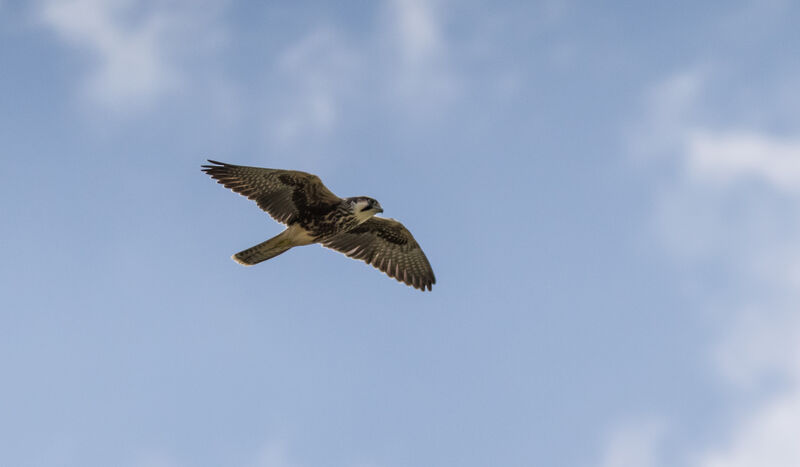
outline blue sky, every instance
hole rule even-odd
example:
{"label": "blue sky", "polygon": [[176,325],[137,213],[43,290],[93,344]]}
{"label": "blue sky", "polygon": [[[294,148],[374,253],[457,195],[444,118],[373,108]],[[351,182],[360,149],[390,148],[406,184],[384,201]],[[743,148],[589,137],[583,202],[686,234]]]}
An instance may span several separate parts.
{"label": "blue sky", "polygon": [[[572,467],[794,467],[800,464],[800,243],[800,71],[797,3],[784,1],[634,3],[433,1],[297,2],[47,0],[28,2],[1,0],[0,10],[0,149],[5,175],[0,188],[0,287],[4,301],[0,317],[0,464],[24,466],[235,467],[567,466]],[[314,172],[339,196],[370,195],[412,231],[428,255],[439,280],[431,293],[419,293],[356,261],[317,246],[301,247],[251,269],[236,265],[229,256],[282,230],[253,203],[218,186],[198,169],[205,159]]]}

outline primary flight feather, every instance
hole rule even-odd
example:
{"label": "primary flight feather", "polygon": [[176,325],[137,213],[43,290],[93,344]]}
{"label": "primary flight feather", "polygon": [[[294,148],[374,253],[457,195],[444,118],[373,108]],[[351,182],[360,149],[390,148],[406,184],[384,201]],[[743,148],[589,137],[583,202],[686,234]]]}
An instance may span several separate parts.
{"label": "primary flight feather", "polygon": [[431,267],[424,253],[409,231],[397,220],[373,216],[383,210],[377,201],[368,197],[339,198],[326,187],[316,175],[298,171],[241,166],[209,160],[212,165],[203,165],[202,170],[224,186],[255,201],[259,207],[279,222],[287,225],[287,229],[273,238],[235,254],[232,258],[242,265],[253,265],[277,256],[293,247],[317,243],[340,252],[352,258],[362,260],[401,282],[421,290],[431,290],[436,280]]}

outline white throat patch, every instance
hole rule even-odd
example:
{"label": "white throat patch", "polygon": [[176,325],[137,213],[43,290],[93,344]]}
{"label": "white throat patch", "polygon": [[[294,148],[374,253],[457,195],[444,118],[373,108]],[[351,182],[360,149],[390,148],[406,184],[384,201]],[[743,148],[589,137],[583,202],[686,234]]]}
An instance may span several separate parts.
{"label": "white throat patch", "polygon": [[372,209],[369,209],[365,211],[363,209],[369,205],[369,201],[357,201],[354,205],[354,215],[360,224],[364,222],[375,215],[376,211]]}

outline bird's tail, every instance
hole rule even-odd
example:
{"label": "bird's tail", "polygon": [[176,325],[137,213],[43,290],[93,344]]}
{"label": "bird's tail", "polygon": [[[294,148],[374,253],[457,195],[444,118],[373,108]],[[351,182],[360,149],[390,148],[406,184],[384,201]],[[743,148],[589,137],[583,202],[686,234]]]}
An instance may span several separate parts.
{"label": "bird's tail", "polygon": [[250,266],[272,258],[281,254],[293,247],[296,246],[286,234],[288,230],[270,239],[259,244],[239,252],[233,255],[232,259],[241,265]]}

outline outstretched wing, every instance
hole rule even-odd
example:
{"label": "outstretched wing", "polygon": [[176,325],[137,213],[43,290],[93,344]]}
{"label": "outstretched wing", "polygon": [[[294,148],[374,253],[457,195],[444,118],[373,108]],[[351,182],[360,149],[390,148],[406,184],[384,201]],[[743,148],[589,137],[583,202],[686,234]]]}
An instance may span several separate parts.
{"label": "outstretched wing", "polygon": [[332,206],[338,203],[342,200],[326,188],[317,176],[306,172],[241,166],[209,160],[212,165],[204,165],[202,170],[227,188],[255,201],[261,209],[265,211],[276,220],[289,225],[298,219],[330,210]]}
{"label": "outstretched wing", "polygon": [[431,290],[436,278],[424,253],[409,231],[399,222],[393,219],[373,217],[349,231],[338,234],[321,244],[326,247],[336,250],[352,258],[362,260],[382,271],[389,276],[421,290]]}

